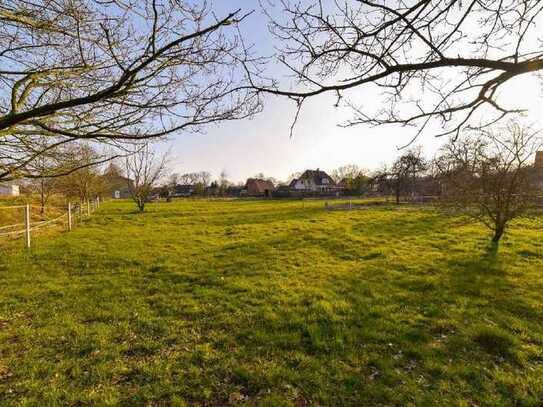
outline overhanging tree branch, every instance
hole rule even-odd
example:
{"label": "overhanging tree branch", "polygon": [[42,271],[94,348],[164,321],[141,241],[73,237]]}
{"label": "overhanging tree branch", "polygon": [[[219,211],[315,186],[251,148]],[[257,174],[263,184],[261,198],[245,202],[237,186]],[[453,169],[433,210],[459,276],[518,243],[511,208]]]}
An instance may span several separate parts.
{"label": "overhanging tree branch", "polygon": [[[294,76],[294,82],[286,84],[276,77],[271,79],[257,76],[246,67],[246,73],[252,86],[260,92],[292,98],[297,102],[322,94],[332,92],[354,109],[354,118],[344,125],[369,124],[373,125],[392,124],[416,127],[415,138],[427,129],[439,135],[458,135],[463,128],[481,122],[487,125],[523,110],[499,99],[498,89],[518,76],[543,72],[543,44],[536,27],[543,24],[543,5],[537,0],[507,0],[496,2],[477,0],[463,2],[458,0],[444,1],[417,0],[377,1],[351,0],[331,4],[313,0],[296,2],[283,0],[281,13],[267,12],[269,16],[278,15],[271,23],[271,32],[282,42],[278,57]],[[359,101],[351,100],[356,90],[365,89],[375,84],[382,90],[380,99],[361,105]],[[443,131],[436,131],[435,121]]]}
{"label": "overhanging tree branch", "polygon": [[242,63],[257,67],[259,60],[249,56],[236,30],[228,27],[241,23],[249,14],[238,9],[217,20],[207,7],[182,1],[175,2],[155,0],[133,2],[88,0],[49,2],[45,4],[16,0],[6,4],[0,4],[0,149],[0,166],[19,170],[36,153],[29,151],[25,154],[25,146],[31,146],[33,137],[47,137],[52,145],[61,139],[130,142],[160,137],[182,131],[200,131],[204,125],[226,120],[235,120],[251,116],[261,109],[258,92],[248,86],[245,78],[237,72]]}

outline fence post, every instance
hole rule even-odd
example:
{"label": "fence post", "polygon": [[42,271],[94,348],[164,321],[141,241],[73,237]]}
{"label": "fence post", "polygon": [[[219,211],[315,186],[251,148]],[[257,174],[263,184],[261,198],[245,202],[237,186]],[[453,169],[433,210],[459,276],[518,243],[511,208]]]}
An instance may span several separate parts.
{"label": "fence post", "polygon": [[68,202],[68,230],[71,231],[72,229],[72,209],[71,202]]}
{"label": "fence post", "polygon": [[90,200],[87,199],[87,216],[90,217],[91,211],[90,204]]}
{"label": "fence post", "polygon": [[97,201],[96,199],[97,207],[98,209],[100,206],[100,198],[101,197],[97,196]]}
{"label": "fence post", "polygon": [[25,208],[25,242],[26,248],[30,248],[31,243],[30,232],[30,206],[28,203]]}

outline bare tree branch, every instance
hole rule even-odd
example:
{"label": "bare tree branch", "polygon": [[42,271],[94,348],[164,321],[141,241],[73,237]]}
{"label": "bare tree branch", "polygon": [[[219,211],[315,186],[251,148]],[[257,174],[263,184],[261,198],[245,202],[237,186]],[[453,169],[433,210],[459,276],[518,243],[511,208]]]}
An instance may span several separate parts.
{"label": "bare tree branch", "polygon": [[29,149],[37,138],[48,140],[50,145],[85,140],[121,144],[162,137],[185,131],[202,131],[204,126],[226,120],[235,120],[249,117],[262,109],[258,92],[250,87],[240,70],[246,66],[256,69],[260,62],[248,54],[236,28],[249,14],[236,9],[221,18],[215,19],[206,5],[195,5],[187,1],[149,0],[61,0],[38,2],[15,0],[0,5],[0,179],[25,176],[25,165],[38,157],[37,150]]}
{"label": "bare tree branch", "polygon": [[[414,140],[426,130],[436,132],[434,122],[443,130],[436,135],[457,137],[464,128],[481,122],[485,126],[522,111],[517,107],[508,107],[512,101],[499,101],[499,89],[516,77],[543,72],[543,43],[537,28],[543,24],[543,4],[537,0],[466,1],[396,0],[352,0],[330,3],[317,0],[296,1],[282,0],[280,13],[271,6],[266,7],[272,33],[282,42],[278,58],[294,76],[295,82],[286,85],[277,78],[265,78],[253,72],[247,66],[245,71],[252,86],[259,91],[294,99],[298,108],[305,99],[332,91],[352,109],[355,117],[344,126],[363,124],[377,125],[392,124],[415,127]],[[363,90],[374,85],[381,89],[381,99],[368,101],[363,106],[344,97],[354,94],[350,90]]]}

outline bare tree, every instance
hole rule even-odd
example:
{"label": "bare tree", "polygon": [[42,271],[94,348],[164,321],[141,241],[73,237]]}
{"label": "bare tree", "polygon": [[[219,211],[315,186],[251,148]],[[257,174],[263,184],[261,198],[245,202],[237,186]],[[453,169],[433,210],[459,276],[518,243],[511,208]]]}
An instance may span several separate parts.
{"label": "bare tree", "polygon": [[371,175],[369,176],[368,183],[370,190],[380,195],[389,195],[390,191],[394,190],[393,186],[394,182],[390,174],[389,167],[383,162],[376,170],[372,171]]}
{"label": "bare tree", "polygon": [[198,173],[197,172],[197,176],[198,182],[197,183],[201,185],[204,189],[210,185],[212,177],[210,173],[206,171],[202,171]]}
{"label": "bare tree", "polygon": [[206,188],[210,185],[211,181],[211,174],[206,171],[201,171],[199,172],[187,173],[182,176],[187,182],[185,183],[192,185],[194,188],[194,192],[201,195],[205,194]]}
{"label": "bare tree", "polygon": [[167,201],[170,202],[175,193],[177,186],[180,182],[182,176],[178,173],[171,173],[169,176],[167,181],[165,185],[164,184],[162,189],[163,189],[162,193],[166,196]]}
{"label": "bare tree", "polygon": [[445,144],[435,162],[443,187],[442,204],[449,208],[473,216],[493,231],[493,242],[498,243],[503,235],[509,222],[536,205],[538,190],[534,169],[530,162],[534,152],[541,144],[538,133],[514,123],[510,123],[498,132],[488,131],[473,139],[466,138]]}
{"label": "bare tree", "polygon": [[355,192],[362,192],[367,185],[368,178],[366,174],[366,171],[362,169],[355,164],[350,164],[339,167],[332,171],[332,178],[337,182],[343,181],[347,190]]}
{"label": "bare tree", "polygon": [[168,179],[168,184],[172,189],[176,187],[175,186],[179,184],[181,177],[179,173],[171,173]]}
{"label": "bare tree", "polygon": [[146,144],[126,158],[126,173],[128,180],[128,186],[130,193],[140,212],[144,211],[146,203],[152,193],[153,189],[157,182],[164,173],[166,168],[167,158],[167,154],[160,155],[154,151]]}
{"label": "bare tree", "polygon": [[[56,179],[55,183],[58,189],[66,196],[70,198],[76,198],[83,202],[87,201],[101,194],[105,188],[106,180],[101,175],[98,168],[95,164],[101,155],[92,145],[85,143],[80,143],[76,144],[63,146],[62,164],[64,168],[77,168],[77,170],[71,172],[67,175],[57,177],[39,178],[42,179]],[[54,171],[57,167],[49,167],[47,171]]]}
{"label": "bare tree", "polygon": [[396,203],[400,204],[401,193],[414,195],[416,192],[416,181],[418,176],[426,170],[428,166],[422,152],[422,148],[418,147],[415,147],[408,150],[395,160],[390,170],[390,174],[394,181],[394,187],[396,199]]}
{"label": "bare tree", "polygon": [[228,187],[233,184],[228,180],[228,175],[226,171],[227,170],[222,170],[220,174],[220,177],[218,182],[219,192],[222,197],[226,192],[228,188]]}
{"label": "bare tree", "polygon": [[356,164],[345,165],[334,169],[331,173],[332,178],[337,182],[338,182],[345,178],[352,179],[356,178],[359,174],[363,172]]}
{"label": "bare tree", "polygon": [[190,173],[186,173],[179,176],[179,178],[178,183],[184,185],[192,185],[193,179],[192,174]]}
{"label": "bare tree", "polygon": [[[257,93],[238,72],[240,62],[254,66],[243,46],[236,27],[248,14],[238,10],[217,18],[205,2],[198,4],[182,0],[51,0],[37,1],[13,0],[0,3],[0,181],[23,177],[42,177],[28,165],[37,157],[55,148],[79,140],[92,140],[131,150],[130,141],[155,138],[182,131],[200,131],[204,125],[221,121],[245,118],[260,110],[260,101]],[[44,136],[49,143],[37,149],[34,140]],[[79,167],[60,170],[64,174]],[[106,161],[109,157],[99,157],[98,161]]]}
{"label": "bare tree", "polygon": [[281,41],[282,49],[278,59],[292,72],[296,82],[290,87],[282,86],[278,78],[264,82],[247,67],[247,75],[258,90],[292,98],[300,109],[307,98],[325,93],[337,94],[337,106],[352,88],[381,89],[384,103],[371,103],[361,106],[347,100],[346,104],[354,109],[355,116],[346,126],[364,123],[373,125],[396,124],[416,127],[415,138],[426,129],[435,129],[430,123],[436,120],[442,129],[438,134],[457,137],[463,128],[475,123],[483,128],[519,110],[509,101],[499,99],[499,90],[514,78],[533,73],[543,77],[543,41],[539,35],[543,20],[543,2],[536,0],[511,0],[497,1],[475,0],[348,0],[341,2],[324,2],[320,0],[283,1],[281,12],[268,8],[271,32]]}
{"label": "bare tree", "polygon": [[[58,148],[40,155],[28,165],[34,173],[41,174],[43,175],[39,178],[29,180],[29,186],[31,191],[38,194],[40,198],[40,213],[44,214],[46,205],[51,195],[58,191],[59,179],[55,177],[46,177],[47,173],[53,169],[57,169],[61,167],[65,152],[63,148]],[[35,140],[38,150],[43,145],[47,145],[47,140],[44,138],[39,138]]]}

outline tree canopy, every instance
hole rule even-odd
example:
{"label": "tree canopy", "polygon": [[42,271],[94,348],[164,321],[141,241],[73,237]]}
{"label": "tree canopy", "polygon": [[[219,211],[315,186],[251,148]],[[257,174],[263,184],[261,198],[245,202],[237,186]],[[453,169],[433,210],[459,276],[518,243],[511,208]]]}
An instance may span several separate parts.
{"label": "tree canopy", "polygon": [[511,121],[506,127],[496,130],[482,132],[474,137],[466,138],[445,144],[434,161],[437,172],[443,187],[443,192],[440,202],[447,208],[462,212],[476,218],[494,232],[493,242],[498,243],[511,220],[522,215],[537,205],[540,190],[536,171],[532,165],[533,153],[541,148],[542,144],[540,133]]}
{"label": "tree canopy", "polygon": [[[520,110],[514,101],[500,99],[500,89],[514,78],[531,73],[541,76],[543,69],[543,42],[538,29],[543,23],[543,2],[536,0],[437,0],[347,0],[343,2],[324,2],[320,0],[280,1],[281,12],[272,13],[273,6],[268,8],[272,31],[282,44],[279,59],[292,73],[295,81],[290,88],[276,78],[267,82],[258,82],[248,69],[254,85],[263,91],[292,98],[300,108],[306,99],[324,93],[336,93],[338,105],[343,102],[354,110],[354,117],[345,125],[368,124],[374,125],[395,124],[415,127],[414,138],[426,130],[442,135],[457,137],[466,126],[486,127]],[[345,99],[353,89],[369,90],[373,87],[382,92],[383,100],[365,99],[363,103]]]}
{"label": "tree canopy", "polygon": [[[92,140],[116,146],[184,131],[199,131],[205,124],[248,117],[261,109],[257,91],[246,86],[246,80],[238,73],[239,59],[251,64],[235,26],[247,16],[240,9],[223,16],[214,16],[206,3],[196,4],[188,1],[148,0],[48,0],[37,2],[14,0],[0,4],[0,179],[37,176],[28,165],[39,155],[63,145],[81,140]],[[38,146],[34,140],[47,136],[48,144]]]}

